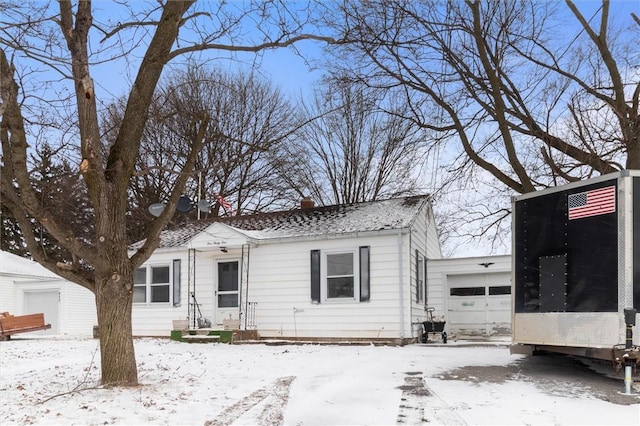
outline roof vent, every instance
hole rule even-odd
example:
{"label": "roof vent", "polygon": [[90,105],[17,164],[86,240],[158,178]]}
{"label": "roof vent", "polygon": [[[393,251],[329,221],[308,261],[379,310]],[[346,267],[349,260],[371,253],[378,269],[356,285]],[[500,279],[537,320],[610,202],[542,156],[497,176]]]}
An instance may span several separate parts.
{"label": "roof vent", "polygon": [[301,201],[301,209],[308,209],[316,207],[314,202],[310,196],[305,196]]}

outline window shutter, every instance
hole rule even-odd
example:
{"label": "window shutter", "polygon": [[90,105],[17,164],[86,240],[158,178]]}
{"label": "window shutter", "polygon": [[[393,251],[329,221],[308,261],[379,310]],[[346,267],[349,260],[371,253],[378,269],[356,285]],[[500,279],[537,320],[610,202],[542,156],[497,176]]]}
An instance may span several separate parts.
{"label": "window shutter", "polygon": [[370,301],[370,246],[363,246],[359,248],[359,268],[360,290],[360,302]]}
{"label": "window shutter", "polygon": [[415,269],[416,273],[415,277],[416,289],[415,297],[416,295],[416,302],[417,304],[420,300],[420,293],[419,272],[419,266],[420,268],[419,259],[419,253],[417,249],[415,251]]}
{"label": "window shutter", "polygon": [[320,285],[321,280],[320,259],[320,250],[311,250],[311,275],[310,279],[311,285],[311,299],[313,303],[320,303]]}
{"label": "window shutter", "polygon": [[177,307],[181,305],[181,280],[180,282],[181,274],[181,260],[176,258],[173,262],[173,306]]}
{"label": "window shutter", "polygon": [[428,304],[428,274],[427,276],[428,270],[428,266],[427,257],[425,257],[424,262],[424,305],[427,306]]}

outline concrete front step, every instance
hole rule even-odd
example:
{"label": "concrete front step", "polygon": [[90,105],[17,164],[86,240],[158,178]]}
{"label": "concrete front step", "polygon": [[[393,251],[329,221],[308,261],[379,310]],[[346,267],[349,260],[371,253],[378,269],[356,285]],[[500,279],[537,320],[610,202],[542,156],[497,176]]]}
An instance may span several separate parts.
{"label": "concrete front step", "polygon": [[181,337],[181,341],[189,343],[216,343],[220,342],[221,337],[220,335],[216,335],[194,334],[195,335],[187,334],[183,334]]}
{"label": "concrete front step", "polygon": [[175,330],[171,332],[171,339],[177,341],[193,343],[231,343],[233,339],[233,332],[224,330],[214,329],[194,329],[192,330]]}
{"label": "concrete front step", "polygon": [[222,343],[238,343],[247,340],[257,340],[259,337],[257,330],[233,330],[211,329],[196,329],[188,330],[175,330],[171,331],[170,336],[171,340],[178,341],[185,341],[203,343],[219,342]]}
{"label": "concrete front step", "polygon": [[223,331],[225,331],[221,328],[203,328],[201,329],[190,329],[182,330],[183,335],[210,335],[213,331],[213,333],[217,333]]}

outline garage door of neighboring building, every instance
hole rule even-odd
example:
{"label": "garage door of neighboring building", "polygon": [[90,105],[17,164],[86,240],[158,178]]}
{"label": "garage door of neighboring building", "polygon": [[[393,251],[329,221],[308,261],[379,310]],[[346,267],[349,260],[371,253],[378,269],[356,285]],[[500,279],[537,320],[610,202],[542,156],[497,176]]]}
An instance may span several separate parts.
{"label": "garage door of neighboring building", "polygon": [[59,334],[59,290],[55,290],[35,291],[25,291],[24,296],[25,314],[40,313],[44,314],[45,323],[51,324],[51,329],[33,332],[35,334]]}
{"label": "garage door of neighboring building", "polygon": [[447,281],[449,293],[448,300],[448,315],[449,331],[460,337],[483,337],[503,335],[510,335],[511,330],[511,297],[510,272],[462,275],[447,275]]}

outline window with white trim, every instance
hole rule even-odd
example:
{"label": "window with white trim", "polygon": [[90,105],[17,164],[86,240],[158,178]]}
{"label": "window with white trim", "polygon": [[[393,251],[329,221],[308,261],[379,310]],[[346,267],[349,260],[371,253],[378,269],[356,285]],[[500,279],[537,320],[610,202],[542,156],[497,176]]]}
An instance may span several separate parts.
{"label": "window with white trim", "polygon": [[364,246],[351,250],[329,251],[311,250],[311,301],[317,303],[326,302],[355,301],[364,302],[369,301],[370,294],[369,273],[369,246]]}
{"label": "window with white trim", "polygon": [[351,299],[355,300],[356,296],[356,275],[354,264],[355,252],[346,252],[344,253],[327,253],[325,257],[326,270],[325,273],[326,280],[325,297],[327,300],[338,299]]}
{"label": "window with white trim", "polygon": [[143,266],[137,269],[134,274],[133,303],[168,303],[171,301],[172,273],[170,264],[159,264],[157,265],[151,265]]}

